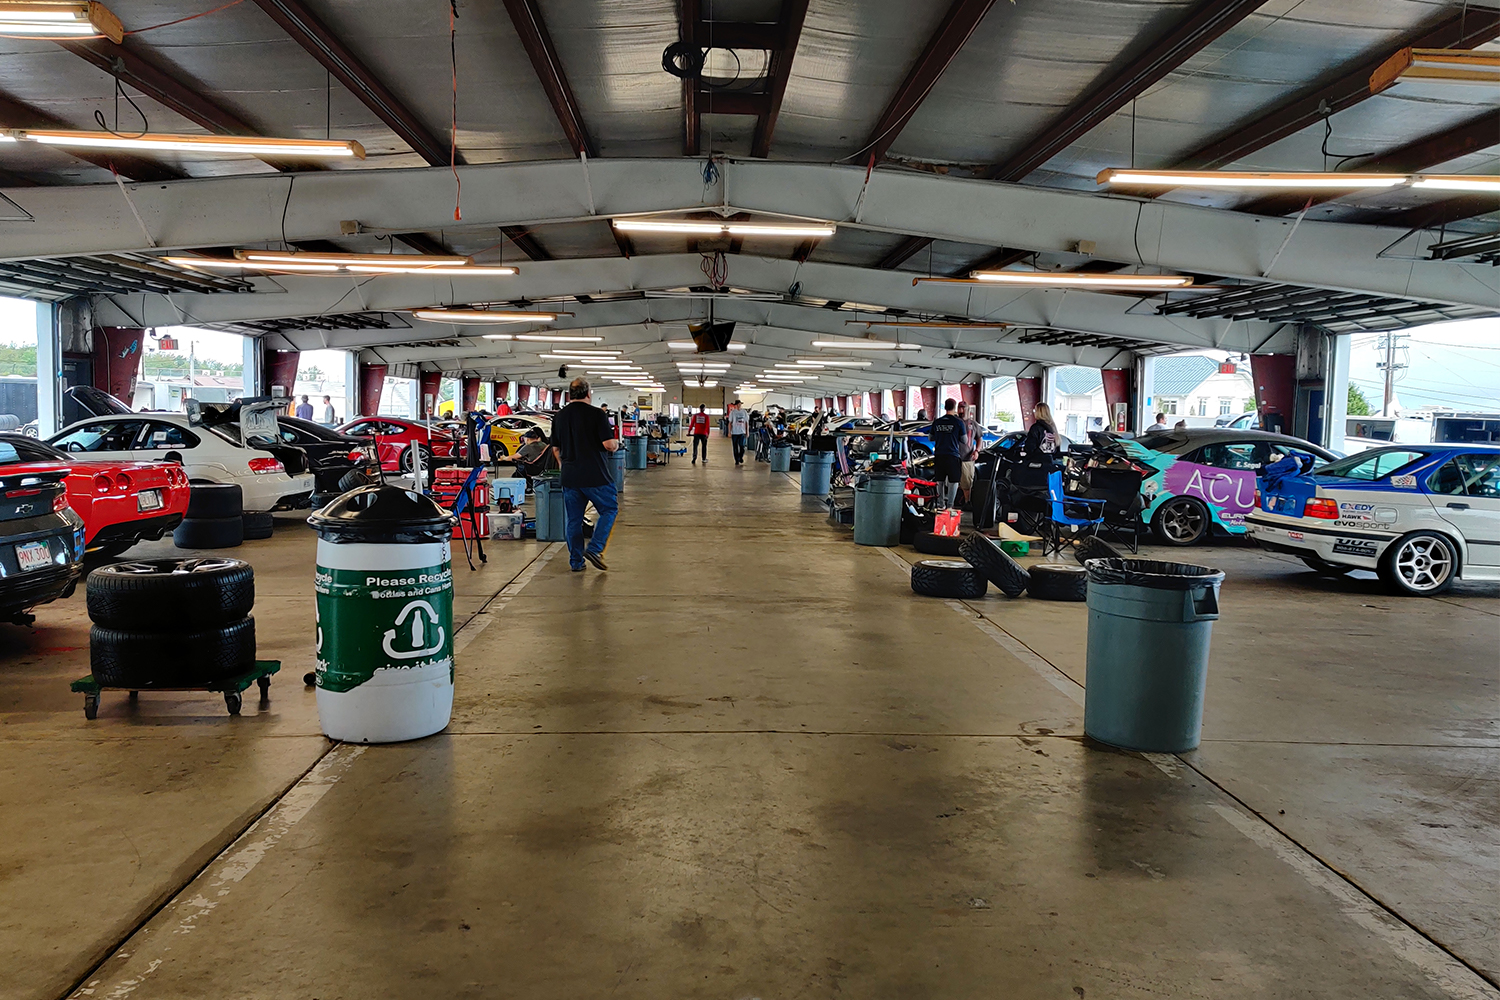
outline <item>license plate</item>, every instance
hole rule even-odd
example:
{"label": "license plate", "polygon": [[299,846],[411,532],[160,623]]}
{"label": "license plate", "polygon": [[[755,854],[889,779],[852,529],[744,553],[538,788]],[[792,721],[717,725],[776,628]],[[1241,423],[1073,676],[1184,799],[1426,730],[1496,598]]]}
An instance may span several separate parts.
{"label": "license plate", "polygon": [[23,572],[46,567],[52,565],[52,559],[48,543],[43,541],[16,544],[14,548],[19,566]]}
{"label": "license plate", "polygon": [[160,490],[143,490],[138,493],[138,511],[141,512],[160,509],[163,505]]}

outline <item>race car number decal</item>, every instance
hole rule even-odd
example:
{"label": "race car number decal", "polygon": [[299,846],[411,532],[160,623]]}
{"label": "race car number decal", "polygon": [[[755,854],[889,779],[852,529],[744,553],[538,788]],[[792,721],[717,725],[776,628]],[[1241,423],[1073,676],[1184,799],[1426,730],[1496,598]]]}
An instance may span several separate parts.
{"label": "race car number decal", "polygon": [[1332,553],[1373,559],[1376,555],[1376,547],[1374,543],[1366,540],[1345,538],[1341,537],[1336,539],[1335,543],[1332,548]]}
{"label": "race car number decal", "polygon": [[1391,486],[1398,488],[1416,488],[1417,484],[1415,475],[1397,475],[1391,477]]}

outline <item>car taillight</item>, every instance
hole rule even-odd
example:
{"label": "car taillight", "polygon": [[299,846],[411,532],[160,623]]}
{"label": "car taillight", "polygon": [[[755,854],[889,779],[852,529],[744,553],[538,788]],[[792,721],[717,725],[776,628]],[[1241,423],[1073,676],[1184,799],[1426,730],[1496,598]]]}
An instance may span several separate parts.
{"label": "car taillight", "polygon": [[356,464],[360,463],[366,459],[366,453],[361,449],[357,449],[349,452],[347,458],[349,462]]}
{"label": "car taillight", "polygon": [[115,483],[116,487],[122,492],[128,492],[132,485],[132,480],[125,474],[122,473],[116,476]]}
{"label": "car taillight", "polygon": [[94,488],[96,493],[103,494],[108,493],[112,487],[112,481],[107,474],[99,474],[94,477]]}
{"label": "car taillight", "polygon": [[66,494],[60,494],[54,499],[52,508],[54,512],[60,512],[69,508],[70,505]]}
{"label": "car taillight", "polygon": [[1339,515],[1337,502],[1328,498],[1313,498],[1306,501],[1304,505],[1304,516],[1323,519],[1337,519]]}
{"label": "car taillight", "polygon": [[249,470],[256,474],[264,474],[281,473],[285,471],[283,464],[275,458],[255,458],[248,461]]}

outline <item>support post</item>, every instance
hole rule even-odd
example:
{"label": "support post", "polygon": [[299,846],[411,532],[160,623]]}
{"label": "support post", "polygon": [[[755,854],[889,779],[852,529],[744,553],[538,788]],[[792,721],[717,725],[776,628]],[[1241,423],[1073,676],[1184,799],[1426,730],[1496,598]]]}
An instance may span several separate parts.
{"label": "support post", "polygon": [[261,346],[259,338],[246,336],[242,340],[242,397],[252,397],[262,395],[262,379]]}
{"label": "support post", "polygon": [[41,439],[51,437],[61,429],[61,371],[62,353],[56,305],[49,302],[37,302],[35,306],[37,354],[36,383],[38,434]]}
{"label": "support post", "polygon": [[1342,453],[1345,449],[1345,440],[1347,433],[1349,370],[1351,339],[1347,336],[1328,336],[1327,341],[1328,358],[1324,368],[1327,373],[1325,403],[1328,416],[1325,425],[1324,439],[1320,443],[1331,451]]}
{"label": "support post", "polygon": [[1019,418],[1023,428],[1028,428],[1035,419],[1036,406],[1041,402],[1042,378],[1034,376],[1015,378],[1019,404]]}

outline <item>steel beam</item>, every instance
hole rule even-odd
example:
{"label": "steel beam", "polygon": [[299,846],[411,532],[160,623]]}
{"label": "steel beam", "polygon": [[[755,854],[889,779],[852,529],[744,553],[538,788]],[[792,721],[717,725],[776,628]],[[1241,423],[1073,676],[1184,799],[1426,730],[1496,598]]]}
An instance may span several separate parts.
{"label": "steel beam", "polygon": [[884,270],[893,270],[897,268],[908,259],[930,246],[935,241],[930,237],[909,237],[890,251],[876,264],[877,268]]}
{"label": "steel beam", "polygon": [[993,5],[996,0],[954,0],[935,32],[878,120],[860,156],[862,160],[868,155],[878,162],[883,159],[890,148],[933,87]]}
{"label": "steel beam", "polygon": [[[685,156],[697,157],[701,150],[701,114],[697,106],[698,80],[689,76],[681,81],[684,120],[683,137],[683,152]],[[679,0],[679,40],[689,45],[700,46],[698,35],[701,23],[700,0]]]}
{"label": "steel beam", "polygon": [[1303,92],[1254,119],[1244,123],[1185,157],[1178,166],[1185,169],[1215,169],[1248,156],[1284,138],[1322,121],[1324,117],[1356,105],[1370,96],[1369,78],[1394,49],[1406,47],[1437,48],[1473,48],[1500,37],[1500,10],[1474,6],[1449,17],[1430,30],[1383,48],[1379,53],[1347,63]]}
{"label": "steel beam", "polygon": [[393,238],[422,254],[441,256],[451,255],[453,251],[440,241],[420,232],[391,234]]}
{"label": "steel beam", "polygon": [[[1500,145],[1500,119],[1491,112],[1362,161],[1357,167],[1359,171],[1401,173],[1417,172],[1431,168],[1468,154]],[[1254,214],[1278,216],[1299,211],[1310,200],[1302,195],[1270,195],[1240,206],[1238,210]],[[1317,205],[1338,198],[1340,193],[1313,194],[1310,204]]]}
{"label": "steel beam", "polygon": [[1390,228],[1421,230],[1439,230],[1446,225],[1463,220],[1500,211],[1500,196],[1492,194],[1472,194],[1449,199],[1395,213],[1373,212],[1356,220],[1375,222]]}
{"label": "steel beam", "polygon": [[[146,158],[123,153],[56,147],[76,158],[103,168],[117,171],[121,176],[143,182],[162,181],[180,179],[187,176],[174,168]],[[69,123],[37,108],[0,94],[0,122],[11,128],[68,129],[74,127]]]}
{"label": "steel beam", "polygon": [[528,229],[520,226],[501,226],[501,232],[519,250],[529,259],[533,261],[546,261],[554,259],[553,255],[540,245]]}
{"label": "steel beam", "polygon": [[971,272],[978,271],[1003,269],[1021,261],[1032,255],[1032,251],[1014,249],[1002,246],[998,248],[993,252],[979,259],[952,272],[951,277],[967,277]]}
{"label": "steel beam", "polygon": [[782,11],[778,22],[779,34],[778,47],[772,51],[767,80],[767,106],[759,112],[757,124],[752,142],[752,156],[762,158],[768,157],[774,132],[809,5],[809,0],[782,0]]}
{"label": "steel beam", "polygon": [[[427,162],[435,166],[446,165],[450,162],[450,145],[437,137],[351,52],[301,0],[255,0],[256,4],[366,106]],[[461,155],[455,157],[457,163],[465,163]]]}
{"label": "steel beam", "polygon": [[[704,187],[700,163],[687,159],[601,159],[590,164],[587,187],[574,160],[461,167],[467,210],[463,228],[452,224],[452,177],[442,168],[324,171],[297,177],[297,211],[286,218],[287,240],[338,239],[341,220],[358,219],[372,232],[491,231],[498,227],[601,220],[616,215],[713,210],[836,220],[845,227],[1040,252],[1071,252],[1082,238],[1095,241],[1095,255],[1106,260],[1134,261],[1137,231],[1154,235],[1142,244],[1154,257],[1145,267],[1258,281],[1296,280],[1301,285],[1489,307],[1500,297],[1500,268],[1490,273],[1381,255],[1406,232],[1382,227],[1304,220],[1287,242],[1293,222],[1186,204],[905,172],[876,172],[868,183],[861,167],[754,160],[721,162],[719,182]],[[281,240],[287,178],[271,175],[244,175],[130,186],[130,205],[112,184],[18,191],[36,223],[0,222],[0,255],[8,259],[144,250],[143,223],[161,249],[247,244]],[[1419,257],[1434,237],[1420,234],[1402,245]]]}
{"label": "steel beam", "polygon": [[1266,0],[1204,0],[1180,22],[1123,69],[1095,88],[1055,120],[1023,149],[986,173],[993,180],[1020,181],[1121,109],[1262,5]]}
{"label": "steel beam", "polygon": [[201,84],[184,82],[138,49],[133,42],[130,46],[118,45],[106,39],[100,38],[81,41],[65,41],[58,44],[157,102],[215,134],[249,136],[261,134],[258,130],[205,96],[205,88]]}
{"label": "steel beam", "polygon": [[583,121],[580,109],[562,68],[552,40],[543,20],[536,0],[505,0],[505,4],[522,43],[575,155],[582,153],[592,157],[596,152]]}

